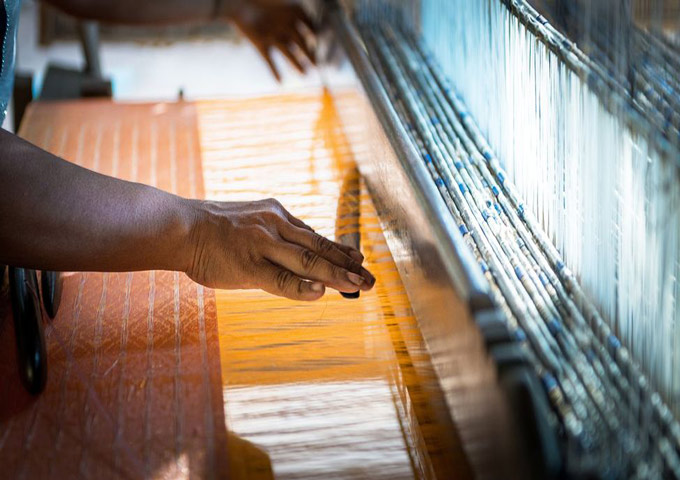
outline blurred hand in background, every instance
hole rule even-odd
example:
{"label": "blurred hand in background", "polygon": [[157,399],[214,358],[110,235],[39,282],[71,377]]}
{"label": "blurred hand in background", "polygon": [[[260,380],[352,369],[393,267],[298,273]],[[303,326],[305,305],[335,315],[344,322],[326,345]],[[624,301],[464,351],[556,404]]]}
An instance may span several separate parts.
{"label": "blurred hand in background", "polygon": [[280,74],[272,58],[272,50],[278,49],[301,73],[305,73],[306,63],[315,64],[315,59],[313,46],[316,32],[314,24],[301,5],[280,0],[249,0],[233,6],[227,15],[258,50],[267,63],[276,79],[281,80]]}

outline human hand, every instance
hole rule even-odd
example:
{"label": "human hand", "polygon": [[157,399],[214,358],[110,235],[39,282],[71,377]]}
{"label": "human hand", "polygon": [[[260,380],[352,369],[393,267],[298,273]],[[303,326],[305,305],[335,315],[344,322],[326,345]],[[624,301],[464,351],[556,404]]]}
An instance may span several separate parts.
{"label": "human hand", "polygon": [[187,272],[190,278],[208,287],[230,289],[258,288],[273,294],[297,300],[317,300],[324,294],[325,285],[345,293],[371,289],[376,281],[373,275],[360,265],[364,258],[358,250],[335,243],[317,234],[300,220],[292,216],[274,199],[252,202],[206,202],[190,201],[194,220],[190,240],[193,250],[193,256]]}
{"label": "human hand", "polygon": [[283,54],[302,74],[306,71],[300,57],[305,57],[310,63],[315,64],[314,52],[305,39],[305,29],[310,35],[316,32],[313,23],[300,5],[280,0],[250,0],[239,4],[226,14],[252,43],[258,50],[267,63],[277,81],[281,80],[280,74],[271,56],[272,48],[278,48]]}

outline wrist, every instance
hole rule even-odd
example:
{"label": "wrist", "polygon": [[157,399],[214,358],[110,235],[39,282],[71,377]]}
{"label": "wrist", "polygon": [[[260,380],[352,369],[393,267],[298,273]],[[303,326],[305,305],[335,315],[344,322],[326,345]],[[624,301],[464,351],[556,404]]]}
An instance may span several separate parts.
{"label": "wrist", "polygon": [[169,269],[176,271],[186,272],[190,270],[195,260],[196,254],[199,247],[201,225],[206,222],[202,222],[203,214],[202,201],[179,197],[175,197],[176,206],[173,210],[174,214],[171,222],[170,233],[171,242],[169,242],[171,250],[168,254],[171,264]]}

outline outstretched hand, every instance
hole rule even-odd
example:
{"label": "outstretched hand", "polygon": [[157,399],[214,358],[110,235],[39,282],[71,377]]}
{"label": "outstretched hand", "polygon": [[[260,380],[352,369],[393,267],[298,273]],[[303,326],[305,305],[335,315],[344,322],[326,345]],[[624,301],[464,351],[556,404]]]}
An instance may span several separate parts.
{"label": "outstretched hand", "polygon": [[376,281],[373,275],[361,266],[364,256],[357,250],[331,241],[317,234],[300,220],[293,216],[274,199],[252,202],[195,202],[195,224],[191,235],[195,253],[187,274],[194,280],[209,287],[230,289],[245,288],[259,288],[273,294],[297,300],[315,300],[323,296],[326,286],[348,293],[371,289]]}
{"label": "outstretched hand", "polygon": [[277,81],[281,80],[280,74],[271,56],[272,49],[277,48],[301,73],[305,72],[305,60],[315,64],[314,50],[308,45],[305,35],[312,35],[316,32],[313,23],[300,5],[290,3],[280,0],[251,0],[243,3],[227,16],[229,17],[258,50],[267,63]]}

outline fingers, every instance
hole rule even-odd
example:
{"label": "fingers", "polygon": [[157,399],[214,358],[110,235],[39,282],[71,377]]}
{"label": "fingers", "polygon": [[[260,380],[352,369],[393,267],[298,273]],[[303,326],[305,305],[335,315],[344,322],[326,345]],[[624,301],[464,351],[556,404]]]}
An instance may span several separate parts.
{"label": "fingers", "polygon": [[304,9],[299,5],[295,5],[291,8],[293,8],[293,12],[299,21],[308,29],[315,34],[317,31],[316,26]]}
{"label": "fingers", "polygon": [[323,284],[319,282],[309,282],[304,280],[290,271],[268,262],[264,262],[257,267],[260,269],[259,276],[262,280],[261,288],[269,293],[276,295],[285,297],[293,300],[312,301],[319,299],[325,293],[325,288]]}
{"label": "fingers", "polygon": [[[252,6],[243,14],[234,15],[233,19],[237,26],[249,39],[256,47],[266,62],[277,81],[281,82],[281,76],[271,56],[271,47],[277,47],[297,70],[304,74],[305,69],[301,61],[302,56],[307,57],[311,63],[315,64],[314,52],[307,43],[303,34],[305,29],[315,35],[316,31],[314,24],[302,7],[298,5],[292,6],[281,5],[277,6]],[[294,44],[300,49],[301,53],[295,52]]]}
{"label": "fingers", "polygon": [[290,46],[285,43],[281,42],[277,44],[278,48],[288,60],[300,73],[304,74],[305,70],[303,66],[290,49]]}
{"label": "fingers", "polygon": [[364,255],[358,250],[352,247],[348,246],[338,243],[336,243],[337,248],[350,257],[359,263],[363,263]]}
{"label": "fingers", "polygon": [[361,275],[331,262],[314,252],[296,244],[285,242],[281,242],[266,255],[269,260],[301,277],[315,281],[321,282],[341,292],[351,293],[360,290],[367,290],[371,288]]}
{"label": "fingers", "polygon": [[311,64],[316,65],[315,55],[313,51],[309,46],[307,42],[298,30],[294,29],[291,33],[292,41],[302,52],[311,63]]}
{"label": "fingers", "polygon": [[[308,230],[292,227],[293,228],[284,229],[280,233],[284,240],[302,247],[306,250],[317,255],[334,266],[362,276],[363,284],[355,284],[355,285],[367,290],[373,287],[375,283],[375,277],[366,269],[360,265],[364,258],[359,251],[350,247],[333,242],[315,233]],[[300,274],[306,274],[310,272],[301,270]],[[341,273],[342,280],[346,277]],[[323,278],[318,279],[325,282]]]}
{"label": "fingers", "polygon": [[275,199],[271,199],[274,203],[275,207],[285,219],[286,219],[295,226],[313,232],[315,231],[309,226],[301,220],[293,215],[282,205]]}
{"label": "fingers", "polygon": [[[311,231],[295,229],[290,229],[281,233],[285,239],[293,243],[296,243],[317,253],[335,263],[356,272],[361,274],[370,285],[374,284],[375,279],[367,270],[360,266],[365,257],[357,249],[331,241]],[[359,270],[354,269],[355,265]],[[345,262],[350,262],[350,264],[344,263]]]}
{"label": "fingers", "polygon": [[337,265],[356,273],[361,273],[361,267],[360,262],[341,249],[342,246],[331,241],[315,233],[297,228],[291,228],[281,232],[282,237],[289,242],[299,245],[320,255]]}
{"label": "fingers", "polygon": [[309,226],[301,220],[295,217],[289,213],[284,209],[286,216],[286,217],[289,221],[291,223],[297,227],[302,228],[311,232],[315,231]]}
{"label": "fingers", "polygon": [[[290,45],[282,41],[278,41],[275,45],[288,60],[300,73],[305,74],[305,68],[295,55],[290,49]],[[256,44],[256,47],[261,55],[267,63],[273,75],[278,82],[281,82],[281,76],[271,56],[270,47],[260,44]],[[308,52],[303,50],[306,55],[310,55]]]}
{"label": "fingers", "polygon": [[258,43],[253,42],[263,58],[264,58],[277,82],[281,82],[281,77],[271,57],[269,47]]}

